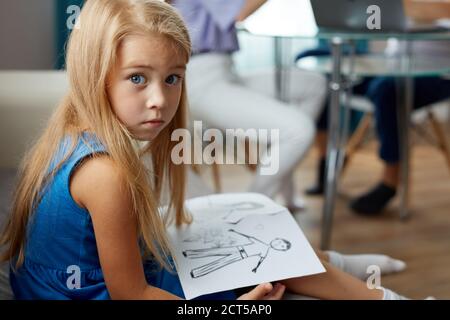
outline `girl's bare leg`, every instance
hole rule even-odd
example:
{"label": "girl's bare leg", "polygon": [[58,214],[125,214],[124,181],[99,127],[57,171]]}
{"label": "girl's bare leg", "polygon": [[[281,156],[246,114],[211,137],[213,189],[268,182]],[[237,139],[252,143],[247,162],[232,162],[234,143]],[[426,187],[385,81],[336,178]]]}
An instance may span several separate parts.
{"label": "girl's bare leg", "polygon": [[329,258],[328,254],[320,250],[316,249],[314,251],[321,261],[329,262]]}
{"label": "girl's bare leg", "polygon": [[310,276],[289,279],[281,281],[290,292],[320,299],[343,300],[356,300],[360,299],[365,300],[382,300],[384,294],[382,290],[378,289],[369,289],[366,284],[366,283],[336,268],[325,261],[321,261],[327,272]]}

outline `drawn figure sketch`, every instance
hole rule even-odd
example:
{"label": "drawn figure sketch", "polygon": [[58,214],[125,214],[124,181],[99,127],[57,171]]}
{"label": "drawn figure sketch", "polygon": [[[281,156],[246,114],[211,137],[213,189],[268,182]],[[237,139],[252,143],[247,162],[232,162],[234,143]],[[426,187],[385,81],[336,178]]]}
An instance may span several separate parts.
{"label": "drawn figure sketch", "polygon": [[228,265],[251,257],[260,257],[256,265],[251,271],[255,273],[269,254],[270,250],[285,251],[289,250],[291,246],[290,242],[281,238],[275,238],[270,243],[266,243],[252,236],[244,234],[230,228],[228,231],[245,238],[249,241],[244,244],[233,246],[196,249],[183,251],[184,258],[195,259],[209,257],[220,257],[220,258],[199,267],[197,267],[191,270],[190,274],[192,278],[197,278],[208,274],[219,269],[223,268]]}

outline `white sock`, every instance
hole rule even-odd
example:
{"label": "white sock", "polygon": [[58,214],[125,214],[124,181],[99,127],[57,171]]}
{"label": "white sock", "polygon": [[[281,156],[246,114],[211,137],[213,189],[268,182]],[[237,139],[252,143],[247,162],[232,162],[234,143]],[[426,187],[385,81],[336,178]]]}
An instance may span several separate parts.
{"label": "white sock", "polygon": [[[397,293],[392,291],[392,290],[384,288],[385,287],[379,287],[383,292],[384,293],[383,298],[383,300],[412,300],[408,298]],[[424,299],[425,300],[436,300],[436,298],[432,296],[429,296]]]}
{"label": "white sock", "polygon": [[375,265],[379,267],[382,275],[401,271],[406,268],[406,263],[400,260],[394,259],[386,255],[376,254],[362,254],[346,255],[333,251],[326,251],[329,257],[329,262],[336,267],[362,280],[366,280],[370,275],[367,271],[367,268],[372,265]]}
{"label": "white sock", "polygon": [[297,196],[293,196],[286,200],[285,201],[285,205],[284,205],[291,213],[295,213],[299,211],[303,211],[306,207],[306,203],[304,198]]}
{"label": "white sock", "polygon": [[384,294],[382,300],[411,300],[407,298],[392,291],[392,290],[384,288],[385,287],[382,287],[378,288],[382,290]]}

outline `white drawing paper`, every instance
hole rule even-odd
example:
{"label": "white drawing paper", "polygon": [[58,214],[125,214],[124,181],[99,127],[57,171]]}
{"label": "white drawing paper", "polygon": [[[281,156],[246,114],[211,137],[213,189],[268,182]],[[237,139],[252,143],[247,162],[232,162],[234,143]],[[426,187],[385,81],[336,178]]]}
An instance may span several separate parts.
{"label": "white drawing paper", "polygon": [[186,299],[190,299],[207,294],[255,285],[261,283],[321,273],[325,270],[297,223],[289,211],[264,195],[253,193],[231,193],[205,196],[186,201],[186,207],[193,217],[193,223],[177,228],[172,225],[169,229],[169,236],[174,252],[174,259]]}

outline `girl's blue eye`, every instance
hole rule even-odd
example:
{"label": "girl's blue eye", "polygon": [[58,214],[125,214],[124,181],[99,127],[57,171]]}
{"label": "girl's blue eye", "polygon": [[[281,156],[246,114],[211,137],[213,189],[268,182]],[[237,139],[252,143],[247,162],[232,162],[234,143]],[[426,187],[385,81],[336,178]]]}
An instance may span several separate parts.
{"label": "girl's blue eye", "polygon": [[146,78],[144,76],[140,75],[132,75],[129,79],[132,83],[137,85],[141,85],[146,83]]}
{"label": "girl's blue eye", "polygon": [[170,85],[174,85],[178,84],[178,83],[181,79],[181,77],[177,75],[171,75],[166,79],[166,83]]}

